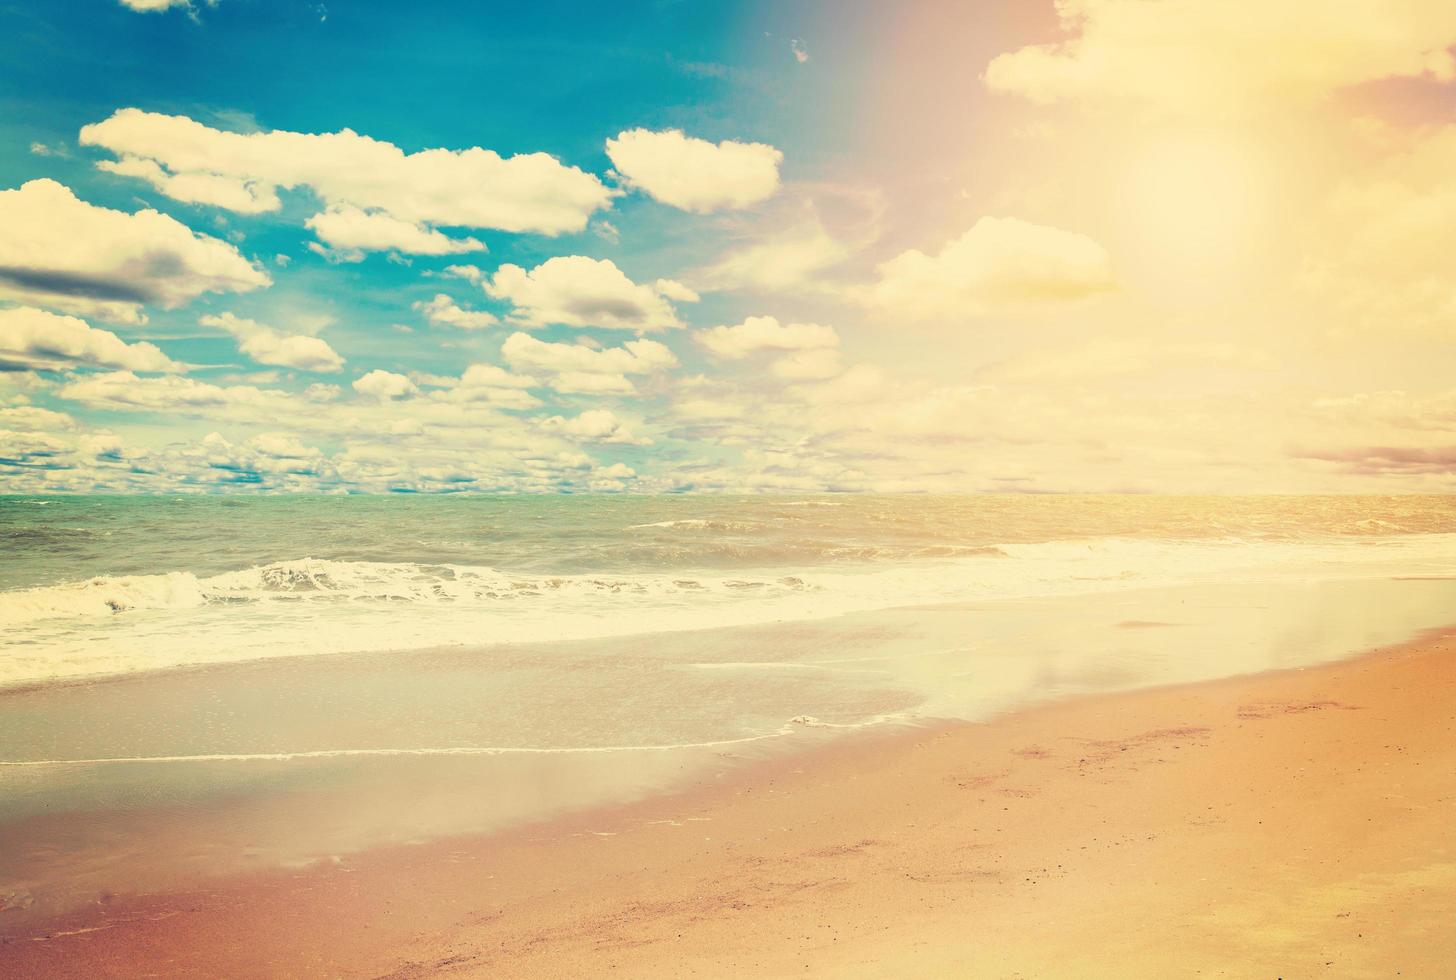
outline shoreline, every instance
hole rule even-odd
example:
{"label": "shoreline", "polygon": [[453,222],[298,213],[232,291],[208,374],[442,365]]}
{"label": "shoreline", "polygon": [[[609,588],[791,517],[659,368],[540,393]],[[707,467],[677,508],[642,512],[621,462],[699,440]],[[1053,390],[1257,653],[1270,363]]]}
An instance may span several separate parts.
{"label": "shoreline", "polygon": [[355,976],[587,975],[615,970],[629,976],[941,973],[1107,976],[1179,973],[1386,975],[1428,975],[1456,951],[1456,855],[1445,850],[1456,801],[1456,686],[1452,628],[1336,663],[1054,702],[978,722],[856,734],[802,752],[761,760],[681,791],[584,811],[496,834],[377,848],[323,866],[255,872],[209,882],[194,891],[123,899],[55,917],[32,933],[0,943],[0,968],[14,976],[230,975]]}

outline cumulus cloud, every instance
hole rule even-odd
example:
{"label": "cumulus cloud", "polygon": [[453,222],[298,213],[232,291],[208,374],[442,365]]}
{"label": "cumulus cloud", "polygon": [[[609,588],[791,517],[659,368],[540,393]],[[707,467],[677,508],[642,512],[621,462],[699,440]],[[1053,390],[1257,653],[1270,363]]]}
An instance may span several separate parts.
{"label": "cumulus cloud", "polygon": [[485,277],[485,273],[478,266],[470,264],[453,264],[448,266],[439,274],[447,277],[463,279],[476,285],[480,284]]}
{"label": "cumulus cloud", "polygon": [[96,408],[126,411],[151,411],[191,415],[244,408],[281,412],[291,400],[284,392],[250,386],[220,386],[178,376],[140,377],[128,370],[88,376],[70,381],[56,392],[60,397]]}
{"label": "cumulus cloud", "polygon": [[1015,219],[983,217],[973,227],[933,256],[911,249],[878,266],[879,280],[861,295],[867,302],[903,317],[915,319],[962,319],[967,316],[1016,311],[1087,299],[1115,288],[1109,254],[1088,236]]}
{"label": "cumulus cloud", "polygon": [[742,208],[770,197],[779,187],[779,166],[783,158],[782,152],[767,144],[724,141],[716,144],[686,135],[680,130],[652,131],[640,128],[622,132],[606,142],[606,151],[615,168],[628,185],[642,190],[657,200],[686,211],[704,213],[726,208]]}
{"label": "cumulus cloud", "polygon": [[482,387],[527,388],[536,386],[538,382],[530,376],[513,374],[496,365],[488,363],[471,364],[463,373],[460,380],[461,387]]}
{"label": "cumulus cloud", "polygon": [[176,174],[170,173],[153,160],[136,157],[126,157],[115,161],[98,161],[97,169],[119,176],[143,180],[168,197],[187,203],[216,207],[243,214],[256,214],[278,210],[282,205],[275,188],[268,185],[236,180],[217,174],[196,172]]}
{"label": "cumulus cloud", "polygon": [[418,394],[419,390],[415,383],[406,376],[376,368],[352,382],[353,389],[360,394],[383,401],[395,400]]}
{"label": "cumulus cloud", "polygon": [[483,288],[490,297],[510,302],[515,308],[509,317],[512,323],[528,327],[555,325],[648,331],[682,327],[668,296],[684,301],[691,291],[667,279],[651,285],[633,283],[611,260],[597,260],[582,256],[557,256],[528,271],[514,264],[502,265]]}
{"label": "cumulus cloud", "polygon": [[20,432],[0,427],[0,468],[42,468],[57,464],[58,457],[62,457],[70,451],[70,443],[51,435],[39,432]]}
{"label": "cumulus cloud", "polygon": [[75,420],[67,414],[29,405],[19,405],[0,409],[0,428],[21,431],[61,431],[75,428]]}
{"label": "cumulus cloud", "polygon": [[678,360],[665,345],[649,340],[630,341],[622,347],[596,350],[581,345],[544,342],[523,333],[514,333],[502,345],[502,355],[511,366],[522,370],[537,371],[548,376],[550,386],[560,393],[630,395],[637,391],[628,375],[654,374],[676,365]]}
{"label": "cumulus cloud", "polygon": [[438,389],[430,392],[430,397],[437,401],[451,403],[482,403],[494,408],[518,410],[530,409],[542,403],[526,389],[540,386],[539,380],[529,375],[515,374],[494,364],[483,362],[469,365],[459,378],[415,375],[412,380]]}
{"label": "cumulus cloud", "polygon": [[93,327],[81,319],[29,307],[0,309],[0,370],[56,370],[87,366],[100,366],[150,372],[175,372],[183,369],[151,343],[141,342],[128,344],[111,332]]}
{"label": "cumulus cloud", "polygon": [[325,340],[304,334],[286,335],[267,325],[254,320],[238,317],[231,313],[203,316],[199,321],[202,325],[216,327],[237,338],[240,352],[261,364],[321,372],[334,372],[341,369],[345,361]]}
{"label": "cumulus cloud", "polygon": [[705,347],[718,356],[733,359],[742,358],[759,351],[804,351],[837,347],[839,343],[838,335],[832,327],[813,323],[796,323],[782,324],[773,316],[748,317],[737,325],[720,325],[698,332],[695,338]]}
{"label": "cumulus cloud", "polygon": [[209,292],[243,292],[271,285],[270,277],[227,243],[192,231],[178,221],[149,208],[133,213],[94,206],[78,199],[67,187],[50,179],[39,179],[0,193],[0,297],[61,309],[68,312],[130,322],[143,321],[142,306],[152,302],[172,309]]}
{"label": "cumulus cloud", "polygon": [[337,133],[311,134],[279,130],[247,133],[220,131],[184,116],[172,116],[127,108],[81,130],[80,143],[108,149],[119,158],[100,165],[113,173],[140,178],[174,199],[248,213],[279,210],[278,189],[310,188],[325,204],[325,212],[313,219],[315,230],[357,249],[380,247],[432,255],[464,250],[470,240],[454,241],[431,229],[438,225],[555,235],[584,229],[591,214],[609,204],[612,194],[597,177],[540,152],[506,157],[478,146],[462,150],[429,149],[407,154],[395,145],[345,129]]}
{"label": "cumulus cloud", "polygon": [[695,303],[701,301],[698,293],[684,284],[671,279],[657,279],[654,285],[658,293],[665,298],[677,302]]}
{"label": "cumulus cloud", "polygon": [[304,445],[295,434],[279,432],[264,432],[237,446],[218,433],[213,431],[201,441],[199,454],[209,468],[227,474],[220,479],[225,483],[271,485],[277,478],[298,477],[317,478],[332,475],[334,470],[322,451],[315,447]]}
{"label": "cumulus cloud", "polygon": [[[397,378],[377,378],[382,396],[334,400],[334,387],[314,385],[304,394],[242,385],[210,384],[172,377],[150,378],[126,371],[78,377],[60,384],[27,372],[0,376],[0,403],[37,391],[72,402],[78,408],[208,420],[217,435],[158,445],[154,434],[145,448],[126,444],[110,431],[89,429],[64,414],[19,403],[0,407],[0,488],[10,493],[95,490],[138,491],[221,489],[416,491],[480,490],[553,492],[564,490],[613,489],[631,474],[610,457],[597,464],[581,447],[644,444],[621,418],[615,427],[591,415],[578,422],[567,412],[568,431],[501,412],[537,405],[526,388],[538,380],[485,363],[472,365],[459,378],[419,375],[406,379],[422,390],[396,399],[388,395],[410,389]],[[164,431],[149,424],[149,434]]]}
{"label": "cumulus cloud", "polygon": [[651,445],[652,439],[635,435],[628,426],[612,412],[606,409],[590,409],[572,418],[553,416],[542,420],[541,424],[543,428],[575,440],[608,444]]}
{"label": "cumulus cloud", "polygon": [[430,323],[449,326],[467,330],[482,329],[499,323],[499,319],[491,312],[466,309],[457,304],[449,295],[440,293],[428,301],[419,301],[412,305],[415,310],[424,313]]}
{"label": "cumulus cloud", "polygon": [[475,238],[453,239],[420,223],[403,220],[383,211],[368,211],[348,205],[331,208],[306,220],[304,225],[314,231],[322,242],[334,249],[360,252],[392,250],[417,255],[442,255],[481,251],[486,247]]}
{"label": "cumulus cloud", "polygon": [[780,354],[768,366],[774,376],[787,381],[818,381],[834,377],[844,369],[839,350],[839,337],[833,327],[812,323],[781,323],[773,316],[748,317],[738,325],[721,325],[700,331],[695,335],[699,343],[719,358],[738,360],[762,353]]}
{"label": "cumulus cloud", "polygon": [[1456,41],[1456,7],[1444,0],[1348,0],[1333,5],[1322,0],[1286,0],[1276,5],[1250,0],[1057,0],[1056,6],[1067,40],[1030,46],[994,57],[985,70],[985,82],[994,90],[1020,95],[1042,103],[1064,100],[1109,100],[1139,103],[1178,114],[1263,112],[1283,104],[1316,102],[1343,87],[1394,76],[1427,76],[1447,82],[1456,77],[1456,60],[1449,49]]}

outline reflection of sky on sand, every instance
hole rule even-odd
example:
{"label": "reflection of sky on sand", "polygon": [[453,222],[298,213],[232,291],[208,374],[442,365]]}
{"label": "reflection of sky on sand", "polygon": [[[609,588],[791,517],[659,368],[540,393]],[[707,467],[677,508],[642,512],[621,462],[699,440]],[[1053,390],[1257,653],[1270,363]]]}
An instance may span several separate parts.
{"label": "reflection of sky on sand", "polygon": [[560,644],[256,662],[9,693],[0,716],[4,760],[40,764],[0,768],[0,900],[33,904],[33,914],[111,892],[182,887],[207,874],[335,859],[365,847],[503,828],[573,809],[630,800],[782,750],[818,743],[840,730],[885,719],[983,718],[1027,704],[1081,694],[1175,683],[1317,663],[1401,639],[1454,618],[1456,581],[1373,579],[1149,590],[882,611],[832,620]]}
{"label": "reflection of sky on sand", "polygon": [[[1456,619],[1456,580],[1374,580],[1217,586],[1125,592],[885,613],[885,620],[903,619],[923,636],[921,649],[896,656],[819,661],[815,664],[882,670],[888,682],[916,691],[923,699],[917,714],[973,720],[1030,704],[1074,695],[1199,681],[1220,677],[1316,664],[1409,638],[1414,632]],[[924,647],[936,639],[946,643],[927,652]]]}

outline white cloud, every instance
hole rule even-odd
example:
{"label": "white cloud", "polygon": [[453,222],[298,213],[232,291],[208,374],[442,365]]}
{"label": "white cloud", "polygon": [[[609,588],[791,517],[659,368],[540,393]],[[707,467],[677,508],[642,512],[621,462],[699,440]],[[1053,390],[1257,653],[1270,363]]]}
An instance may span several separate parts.
{"label": "white cloud", "polygon": [[470,264],[457,264],[447,266],[440,274],[444,276],[463,279],[474,284],[479,285],[485,277],[485,273],[477,266]]}
{"label": "white cloud", "polygon": [[125,157],[116,161],[98,161],[97,169],[119,176],[144,180],[166,196],[186,203],[211,206],[243,214],[256,214],[275,211],[282,206],[275,187],[250,181],[242,181],[216,174],[195,172],[175,174],[167,172],[154,160],[137,157]]}
{"label": "white cloud", "polygon": [[1456,62],[1449,49],[1456,41],[1456,6],[1444,0],[1341,0],[1284,0],[1274,4],[1250,0],[1058,0],[1056,7],[1069,40],[1026,47],[994,58],[984,74],[990,88],[1042,102],[1100,99],[1140,103],[1180,114],[1265,112],[1282,104],[1317,102],[1340,88],[1388,77],[1428,75],[1444,82],[1456,77]]}
{"label": "white cloud", "polygon": [[29,307],[0,309],[0,370],[64,369],[81,366],[101,366],[153,372],[175,372],[183,369],[152,344],[144,342],[128,344],[109,331],[94,328],[81,319]]}
{"label": "white cloud", "polygon": [[0,427],[0,467],[8,468],[12,467],[41,468],[70,453],[70,443],[54,436],[38,432],[19,432]]}
{"label": "white cloud", "polygon": [[499,323],[499,319],[492,313],[462,308],[447,294],[440,293],[428,301],[419,301],[412,305],[414,309],[425,314],[428,321],[434,324],[445,325],[467,330],[482,329]]}
{"label": "white cloud", "polygon": [[731,250],[692,276],[692,280],[703,288],[716,291],[750,288],[781,290],[802,284],[817,273],[843,262],[857,252],[857,247],[830,234],[812,211],[793,225]]}
{"label": "white cloud", "polygon": [[597,260],[582,256],[557,256],[528,271],[514,264],[503,265],[483,288],[493,298],[509,301],[515,308],[510,317],[511,322],[528,327],[554,325],[652,331],[682,326],[666,292],[682,297],[686,288],[665,279],[652,286],[634,283],[610,260]]}
{"label": "white cloud", "polygon": [[608,409],[590,409],[572,418],[554,416],[542,420],[541,425],[546,430],[559,433],[569,438],[576,440],[608,444],[651,445],[652,439],[635,435],[625,423]]}
{"label": "white cloud", "polygon": [[591,223],[591,229],[599,238],[612,244],[620,244],[621,236],[620,230],[616,226],[606,219],[599,219]]}
{"label": "white cloud", "polygon": [[443,389],[430,392],[430,396],[437,401],[453,403],[484,403],[494,408],[522,410],[539,406],[541,401],[529,393],[527,389],[540,386],[539,380],[529,375],[514,374],[494,364],[482,362],[470,365],[459,378],[414,376],[416,381]]}
{"label": "white cloud", "polygon": [[839,339],[833,327],[811,323],[782,324],[773,316],[748,317],[738,325],[721,325],[697,332],[696,338],[703,346],[718,356],[733,359],[742,358],[759,351],[806,351],[838,347]]}
{"label": "white cloud", "polygon": [[1378,128],[1371,134],[1377,148],[1385,151],[1376,165],[1341,179],[1315,216],[1315,230],[1298,281],[1312,302],[1333,302],[1349,315],[1345,320],[1359,330],[1377,333],[1420,329],[1444,338],[1456,323],[1456,230],[1456,186],[1450,176],[1456,172],[1456,125],[1446,124],[1409,129]]}
{"label": "white cloud", "polygon": [[654,285],[658,293],[665,298],[677,302],[695,303],[701,301],[698,293],[684,284],[671,279],[657,279]]}
{"label": "white cloud", "polygon": [[394,400],[417,394],[419,390],[415,383],[405,376],[391,372],[377,369],[371,371],[352,382],[352,386],[356,392],[383,401]]}
{"label": "white cloud", "polygon": [[349,205],[331,208],[306,220],[305,225],[316,233],[321,240],[330,247],[347,251],[383,251],[390,250],[419,255],[443,255],[482,251],[485,245],[473,238],[453,239],[422,224],[403,220],[381,211],[370,212]]}
{"label": "white cloud", "polygon": [[1413,433],[1425,433],[1431,439],[1449,442],[1451,432],[1456,431],[1456,388],[1429,393],[1416,393],[1403,390],[1382,390],[1316,399],[1308,408],[1315,414],[1319,433],[1345,436],[1359,428],[1362,438],[1391,440],[1410,439]]}
{"label": "white cloud", "polygon": [[[405,380],[424,390],[407,397],[389,398],[392,392],[411,391],[397,376],[379,378],[382,397],[358,397],[335,402],[333,386],[314,386],[304,394],[241,385],[227,386],[169,377],[147,378],[128,371],[86,376],[62,385],[23,371],[7,377],[23,383],[0,388],[0,402],[38,391],[88,407],[167,419],[204,418],[217,433],[205,439],[157,444],[167,430],[147,420],[141,445],[126,444],[116,433],[88,428],[63,414],[18,404],[0,411],[0,487],[9,492],[207,490],[224,489],[316,491],[345,488],[376,492],[403,489],[431,491],[464,489],[555,492],[564,489],[621,489],[607,484],[630,477],[610,456],[599,463],[580,449],[587,442],[606,447],[644,443],[620,419],[615,427],[566,415],[571,432],[506,413],[537,405],[525,387],[537,381],[487,364],[475,364],[459,378],[419,375]],[[43,381],[39,389],[24,379]]]}
{"label": "white cloud", "polygon": [[538,382],[532,377],[513,374],[493,364],[485,363],[477,363],[469,366],[462,375],[460,382],[465,387],[485,386],[492,387],[527,388],[536,386]]}
{"label": "white cloud", "polygon": [[625,489],[625,481],[633,479],[637,476],[636,470],[624,463],[618,462],[602,467],[598,467],[592,471],[591,489],[600,491]]}
{"label": "white cloud", "polygon": [[775,376],[790,381],[812,381],[825,380],[839,375],[844,369],[843,361],[838,350],[830,348],[794,351],[774,360],[770,365],[770,369]]}
{"label": "white cloud", "polygon": [[840,285],[827,281],[824,274],[862,252],[881,236],[887,201],[881,191],[854,184],[822,182],[792,184],[771,206],[725,220],[722,224],[732,232],[733,245],[709,264],[684,275],[687,282],[704,291],[734,291],[777,292],[793,290],[797,296],[809,292],[838,294]]}
{"label": "white cloud", "polygon": [[1115,289],[1110,257],[1099,244],[1087,236],[1016,219],[983,217],[969,230],[933,256],[911,249],[879,266],[879,281],[860,294],[864,300],[896,315],[914,319],[942,318],[956,320],[978,315],[1024,310],[1086,299]]}
{"label": "white cloud", "polygon": [[[233,475],[231,479],[252,483],[259,475],[277,478],[300,477],[315,478],[334,475],[334,468],[318,448],[305,445],[293,433],[265,432],[251,438],[240,445],[234,445],[219,433],[213,431],[201,441],[199,454],[209,468]],[[297,489],[312,489],[308,484]],[[228,482],[229,477],[223,476],[221,482]]]}
{"label": "white cloud", "polygon": [[174,7],[190,8],[190,0],[118,0],[122,5],[134,11],[141,12],[159,12]]}
{"label": "white cloud", "polygon": [[94,206],[78,199],[68,188],[50,179],[37,179],[0,195],[0,297],[128,322],[142,322],[141,305],[153,302],[172,309],[208,292],[242,292],[271,285],[267,274],[244,258],[233,245],[194,232],[176,220],[151,209],[130,213]]}
{"label": "white cloud", "polygon": [[799,39],[793,39],[790,45],[792,53],[796,61],[800,64],[805,64],[810,60],[810,56],[804,43]]}
{"label": "white cloud", "polygon": [[[223,132],[183,116],[171,116],[128,108],[81,130],[80,143],[106,148],[121,158],[103,168],[147,180],[161,192],[182,201],[211,204],[246,213],[279,209],[278,189],[311,188],[327,207],[322,225],[327,233],[403,250],[423,246],[429,255],[460,248],[460,243],[444,247],[427,226],[455,226],[552,235],[582,230],[592,213],[608,205],[613,194],[595,176],[540,152],[505,158],[480,146],[462,150],[430,149],[407,154],[397,146],[346,129],[336,133],[310,134],[278,130],[248,133]],[[348,209],[368,212],[362,221]]]}
{"label": "white cloud", "polygon": [[782,152],[767,144],[724,141],[716,144],[685,135],[680,129],[655,132],[640,128],[622,132],[606,142],[606,151],[615,168],[630,186],[640,189],[661,202],[692,212],[704,213],[725,208],[741,208],[766,199],[778,189]]}
{"label": "white cloud", "polygon": [[29,405],[19,405],[0,409],[0,428],[22,431],[61,431],[75,428],[75,420],[67,414]]}
{"label": "white cloud", "polygon": [[567,371],[553,375],[550,382],[552,388],[559,393],[566,394],[593,395],[635,395],[637,391],[636,387],[625,375]]}
{"label": "white cloud", "polygon": [[60,397],[101,409],[132,411],[153,411],[183,414],[201,414],[245,408],[268,412],[283,412],[291,399],[285,392],[249,386],[218,386],[192,379],[173,376],[142,378],[130,371],[117,371],[76,379],[62,386],[57,393]]}
{"label": "white cloud", "polygon": [[286,335],[267,325],[254,320],[237,317],[231,313],[203,316],[199,321],[202,325],[216,327],[223,330],[236,338],[241,352],[261,364],[323,372],[339,371],[345,362],[323,339],[304,334]]}
{"label": "white cloud", "polygon": [[665,345],[649,340],[630,341],[622,347],[596,350],[580,345],[544,342],[523,333],[514,333],[502,345],[502,355],[511,366],[520,369],[537,371],[550,376],[550,386],[558,392],[584,394],[633,394],[637,389],[627,376],[653,374],[676,365],[678,360]]}

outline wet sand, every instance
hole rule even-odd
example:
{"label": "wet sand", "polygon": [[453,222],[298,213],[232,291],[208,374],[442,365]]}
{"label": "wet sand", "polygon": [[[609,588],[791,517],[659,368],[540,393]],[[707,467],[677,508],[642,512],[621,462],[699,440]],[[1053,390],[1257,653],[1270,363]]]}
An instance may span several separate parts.
{"label": "wet sand", "polygon": [[601,808],[503,834],[371,850],[325,866],[228,877],[189,892],[113,900],[40,922],[0,944],[0,974],[8,977],[189,976],[391,977],[728,976],[1410,976],[1445,976],[1456,950],[1456,629],[1337,664],[1168,688],[1090,697],[1026,710],[991,721],[863,737],[721,775],[714,783],[624,806]]}

